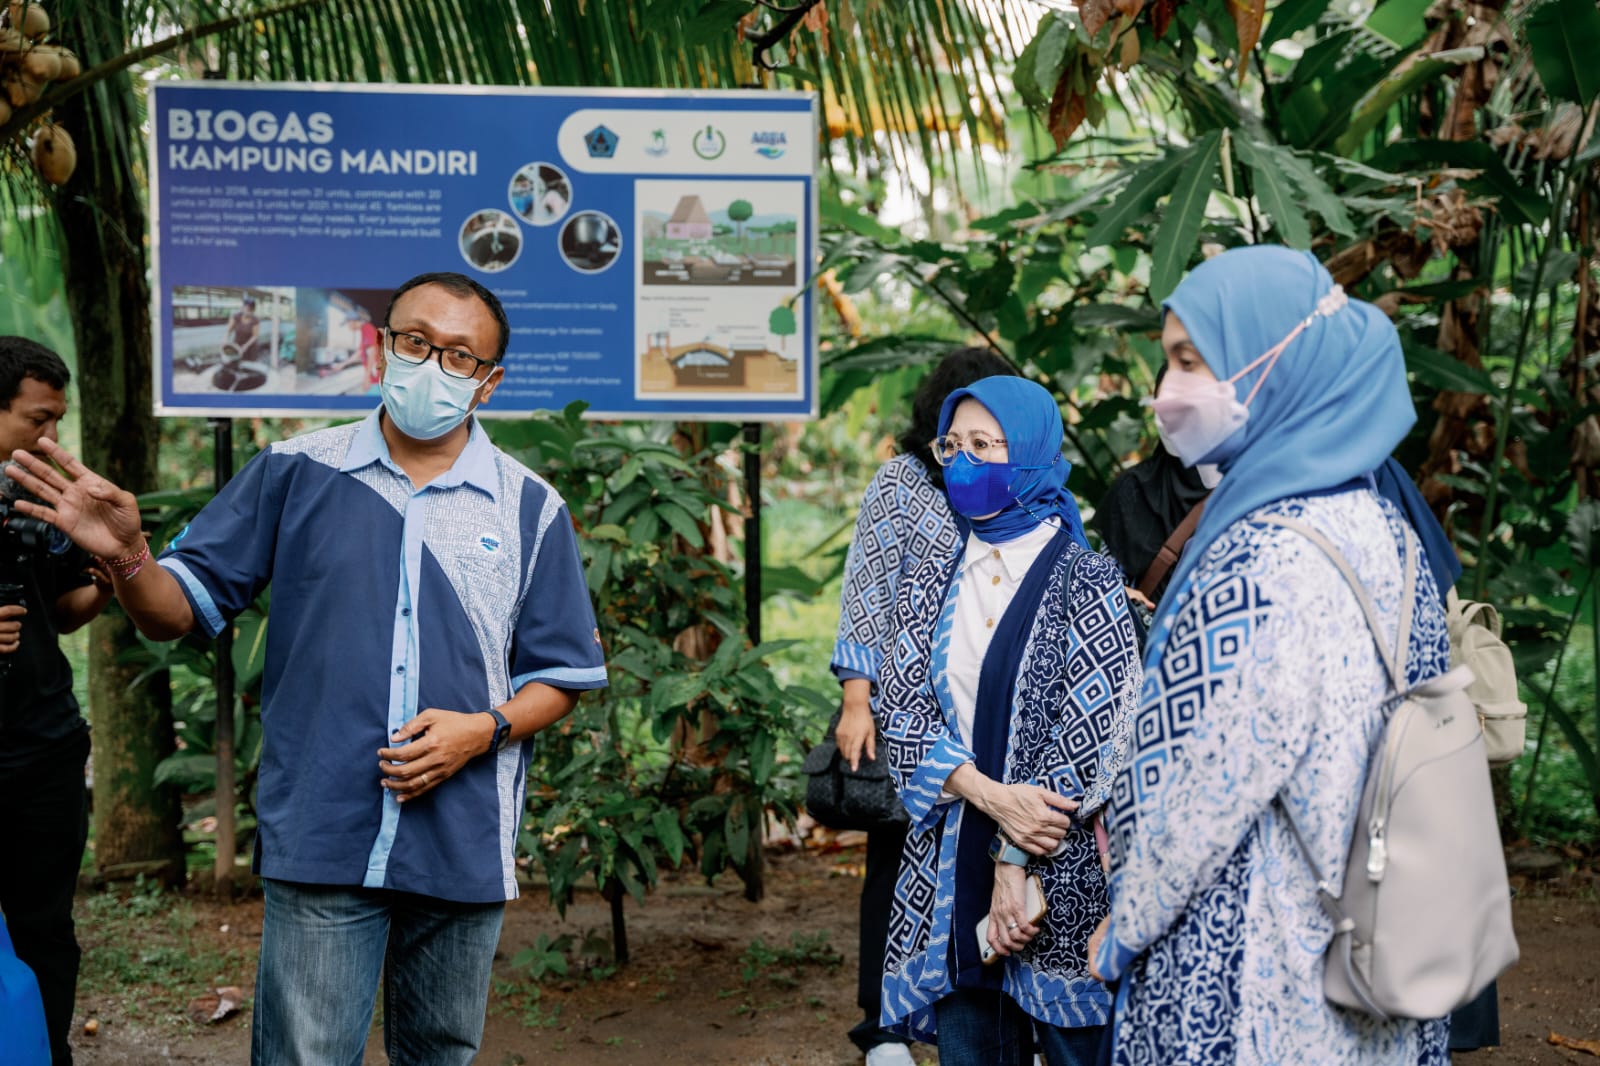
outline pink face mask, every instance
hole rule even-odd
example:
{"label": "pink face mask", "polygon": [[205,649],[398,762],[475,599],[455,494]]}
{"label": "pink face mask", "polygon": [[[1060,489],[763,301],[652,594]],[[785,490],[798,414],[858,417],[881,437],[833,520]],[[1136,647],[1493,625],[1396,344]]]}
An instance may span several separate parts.
{"label": "pink face mask", "polygon": [[[1319,317],[1330,316],[1349,302],[1341,287],[1336,285],[1318,301],[1316,308],[1282,340],[1225,381],[1185,372],[1168,373],[1157,396],[1143,401],[1154,410],[1158,432],[1165,448],[1186,466],[1225,462],[1236,456],[1246,442],[1242,429],[1249,419],[1249,407],[1286,347]],[[1265,362],[1265,369],[1242,404],[1237,398],[1235,383]]]}

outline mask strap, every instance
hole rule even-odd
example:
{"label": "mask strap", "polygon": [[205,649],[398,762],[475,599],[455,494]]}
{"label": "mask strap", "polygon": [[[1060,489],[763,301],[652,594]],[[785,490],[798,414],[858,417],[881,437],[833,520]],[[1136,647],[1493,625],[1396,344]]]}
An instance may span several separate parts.
{"label": "mask strap", "polygon": [[1266,352],[1228,379],[1230,385],[1264,362],[1269,362],[1244,401],[1245,408],[1249,406],[1269,375],[1278,358],[1291,342],[1295,339],[1319,317],[1329,317],[1348,304],[1348,298],[1341,286],[1336,284],[1318,301],[1312,313],[1298,323],[1290,333]]}

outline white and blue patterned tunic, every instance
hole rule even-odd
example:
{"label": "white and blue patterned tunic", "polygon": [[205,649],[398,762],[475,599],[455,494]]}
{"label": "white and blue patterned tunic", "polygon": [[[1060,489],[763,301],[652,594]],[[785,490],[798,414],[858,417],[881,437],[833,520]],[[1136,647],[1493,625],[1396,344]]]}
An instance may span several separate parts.
{"label": "white and blue patterned tunic", "polygon": [[[975,758],[969,739],[961,736],[945,673],[959,582],[952,581],[962,556],[954,549],[919,566],[903,583],[895,603],[893,648],[881,671],[873,709],[888,742],[891,768],[911,822],[895,892],[885,962],[881,1024],[905,1035],[931,1043],[937,1037],[934,1004],[953,989],[949,958],[958,841],[965,802],[941,795],[950,772]],[[1127,752],[1140,675],[1134,631],[1118,569],[1111,561],[1072,543],[1060,557],[1031,625],[1015,683],[1003,781],[1035,783],[1081,801],[1078,816],[1086,820],[1101,808]],[[1003,991],[1036,1019],[1062,1028],[1101,1025],[1110,1003],[1105,988],[1087,973],[1087,936],[1106,912],[1104,881],[1092,832],[1084,824],[1070,831],[1059,854],[1029,863],[1044,885],[1049,915],[1029,947],[1004,959]]]}
{"label": "white and blue patterned tunic", "polygon": [[[1331,1006],[1323,996],[1324,953],[1333,929],[1318,904],[1312,874],[1273,798],[1282,790],[1310,849],[1332,884],[1341,881],[1370,753],[1381,733],[1388,680],[1359,604],[1335,565],[1304,535],[1255,520],[1266,513],[1296,517],[1324,533],[1350,561],[1386,622],[1383,640],[1395,644],[1402,593],[1405,520],[1374,492],[1365,487],[1278,501],[1233,524],[1208,547],[1150,637],[1154,648],[1135,725],[1135,748],[1115,783],[1108,813],[1112,860],[1112,924],[1096,961],[1101,973],[1123,979],[1115,1021],[1117,1064],[1291,1064],[1446,1063],[1447,1022],[1383,1022]],[[1448,641],[1434,580],[1425,564],[1419,568],[1414,625],[1404,659],[1413,685],[1448,668]]]}
{"label": "white and blue patterned tunic", "polygon": [[860,507],[844,574],[839,625],[831,665],[837,677],[876,680],[890,638],[896,593],[902,577],[928,558],[945,558],[957,549],[963,539],[943,491],[934,485],[921,461],[909,454],[894,457],[881,466],[869,484]]}

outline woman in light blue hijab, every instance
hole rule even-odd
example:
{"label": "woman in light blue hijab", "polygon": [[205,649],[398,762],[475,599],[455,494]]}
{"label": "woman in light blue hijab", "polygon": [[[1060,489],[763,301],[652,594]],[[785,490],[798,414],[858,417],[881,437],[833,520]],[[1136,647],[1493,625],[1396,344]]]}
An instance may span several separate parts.
{"label": "woman in light blue hijab", "polygon": [[949,394],[931,452],[941,464],[950,506],[971,524],[965,543],[930,555],[899,584],[890,650],[880,668],[873,706],[910,824],[894,896],[882,989],[882,1023],[900,1035],[937,1043],[944,1066],[1025,1066],[1039,1049],[1050,1066],[1094,1066],[1109,1005],[1109,993],[1087,972],[1086,937],[1107,911],[1103,875],[1092,826],[1131,742],[1128,734],[1138,689],[1137,640],[1116,564],[1086,549],[1077,507],[1068,489],[1060,409],[1047,389],[1018,377],[990,377]]}
{"label": "woman in light blue hijab", "polygon": [[1113,1060],[1119,1064],[1314,1063],[1334,1065],[1448,1062],[1445,1022],[1377,1021],[1333,1008],[1322,994],[1323,953],[1333,932],[1317,901],[1312,872],[1287,827],[1286,805],[1326,877],[1340,883],[1371,746],[1381,733],[1388,680],[1363,613],[1335,565],[1304,536],[1265,520],[1284,516],[1316,528],[1349,559],[1388,623],[1383,639],[1394,642],[1402,599],[1414,599],[1416,613],[1404,659],[1413,685],[1448,668],[1448,645],[1436,582],[1427,566],[1404,588],[1402,553],[1426,554],[1402,514],[1377,491],[1373,476],[1415,420],[1396,331],[1377,307],[1345,297],[1314,256],[1276,246],[1227,251],[1196,269],[1168,299],[1162,341],[1169,371],[1153,404],[1162,438],[1186,464],[1218,463],[1224,474],[1171,578],[1150,632],[1134,747],[1115,784],[1107,817],[1112,861],[1110,921],[1089,948],[1098,974],[1119,981]]}

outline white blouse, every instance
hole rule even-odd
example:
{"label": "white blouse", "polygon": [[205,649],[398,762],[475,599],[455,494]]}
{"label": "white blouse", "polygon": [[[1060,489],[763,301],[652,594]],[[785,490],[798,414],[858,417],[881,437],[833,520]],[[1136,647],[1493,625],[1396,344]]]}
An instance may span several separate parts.
{"label": "white blouse", "polygon": [[1060,529],[1058,521],[1048,519],[1032,531],[1006,543],[995,545],[981,540],[976,533],[970,534],[961,564],[947,664],[947,677],[961,739],[969,748],[973,743],[975,705],[981,669],[996,627],[1031,566]]}

